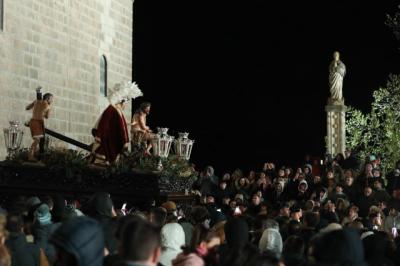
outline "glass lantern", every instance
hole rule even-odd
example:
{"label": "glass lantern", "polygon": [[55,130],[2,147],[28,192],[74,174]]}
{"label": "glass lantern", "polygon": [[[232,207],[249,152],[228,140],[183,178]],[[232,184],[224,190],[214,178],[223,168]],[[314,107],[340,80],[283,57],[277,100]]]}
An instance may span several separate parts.
{"label": "glass lantern", "polygon": [[174,149],[177,156],[186,160],[189,160],[190,158],[194,142],[194,140],[192,140],[188,139],[188,137],[189,133],[183,132],[185,133],[178,133],[179,137],[174,141]]}
{"label": "glass lantern", "polygon": [[7,149],[8,154],[8,158],[12,158],[16,152],[20,148],[23,136],[23,130],[21,129],[19,121],[9,121],[10,126],[7,128],[3,129],[5,141],[5,145]]}
{"label": "glass lantern", "polygon": [[157,128],[157,132],[152,139],[152,148],[153,154],[154,156],[158,156],[160,159],[157,168],[159,169],[157,170],[162,170],[163,165],[162,167],[161,159],[165,159],[168,157],[174,138],[173,136],[170,136],[166,133],[168,132],[168,128]]}

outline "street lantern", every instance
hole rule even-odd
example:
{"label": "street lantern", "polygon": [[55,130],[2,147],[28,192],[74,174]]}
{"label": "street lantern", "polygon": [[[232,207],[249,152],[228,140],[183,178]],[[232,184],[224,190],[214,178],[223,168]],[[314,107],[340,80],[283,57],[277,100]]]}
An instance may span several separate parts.
{"label": "street lantern", "polygon": [[157,128],[157,132],[152,139],[152,148],[153,154],[154,156],[158,156],[160,159],[157,168],[158,170],[162,170],[163,166],[162,167],[161,159],[165,159],[168,157],[174,137],[167,134],[168,128]]}
{"label": "street lantern", "polygon": [[194,140],[192,140],[188,139],[188,137],[189,133],[183,132],[185,133],[178,133],[179,135],[178,140],[177,138],[174,142],[174,146],[175,152],[177,156],[186,160],[189,160],[191,155],[193,144],[194,144]]}
{"label": "street lantern", "polygon": [[22,140],[23,135],[23,131],[20,127],[20,125],[19,121],[9,121],[10,127],[6,128],[3,129],[5,141],[5,145],[7,149],[8,154],[8,158],[11,158],[20,147]]}

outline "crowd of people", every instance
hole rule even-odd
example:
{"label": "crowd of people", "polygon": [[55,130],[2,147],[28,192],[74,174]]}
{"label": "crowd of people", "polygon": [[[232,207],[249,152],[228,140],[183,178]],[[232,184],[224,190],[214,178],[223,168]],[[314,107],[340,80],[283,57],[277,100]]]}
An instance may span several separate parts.
{"label": "crowd of people", "polygon": [[166,201],[157,206],[154,202],[140,209],[125,205],[120,209],[115,208],[111,196],[105,192],[97,192],[85,203],[58,195],[41,197],[18,197],[10,205],[2,206],[0,217],[0,266],[57,265],[76,266],[138,266],[145,265],[184,266],[221,265],[225,266],[250,265],[400,265],[400,252],[396,252],[400,244],[400,163],[383,177],[379,157],[372,155],[360,162],[351,152],[346,152],[345,156],[341,155],[324,163],[307,158],[302,166],[296,169],[284,166],[277,168],[274,163],[265,163],[261,170],[244,173],[239,169],[218,177],[211,166],[206,167],[192,186],[193,203],[185,203]]}

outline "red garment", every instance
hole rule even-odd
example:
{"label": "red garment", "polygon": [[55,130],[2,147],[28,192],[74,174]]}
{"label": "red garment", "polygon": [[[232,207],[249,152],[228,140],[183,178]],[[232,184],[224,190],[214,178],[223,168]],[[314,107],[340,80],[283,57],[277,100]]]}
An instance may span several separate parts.
{"label": "red garment", "polygon": [[120,153],[122,153],[125,144],[129,142],[129,138],[127,126],[125,118],[122,112],[121,115],[113,105],[109,105],[102,115],[100,119],[97,127],[96,138],[97,141],[100,141],[100,146],[95,152],[105,156],[107,161],[111,163],[115,161]]}

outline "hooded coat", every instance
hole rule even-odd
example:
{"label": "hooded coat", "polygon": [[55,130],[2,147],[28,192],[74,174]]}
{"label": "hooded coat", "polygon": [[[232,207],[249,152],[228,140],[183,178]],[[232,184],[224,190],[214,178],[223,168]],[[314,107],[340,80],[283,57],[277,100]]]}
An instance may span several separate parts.
{"label": "hooded coat", "polygon": [[162,227],[161,231],[162,247],[163,247],[160,258],[160,262],[165,266],[172,266],[172,260],[176,258],[179,253],[181,253],[181,247],[185,245],[185,234],[183,229],[181,225],[177,223],[167,223]]}
{"label": "hooded coat", "polygon": [[77,260],[77,266],[103,266],[104,242],[104,238],[101,226],[98,222],[90,218],[84,217],[75,217],[66,222],[57,229],[50,240],[55,246],[72,255]]}
{"label": "hooded coat", "polygon": [[99,192],[95,194],[91,200],[91,204],[94,212],[92,217],[99,222],[103,230],[104,237],[105,239],[105,243],[106,247],[111,254],[115,253],[117,249],[117,240],[115,235],[117,223],[112,217],[112,213],[113,203],[108,193],[104,192]]}
{"label": "hooded coat", "polygon": [[278,230],[274,228],[269,228],[264,231],[261,238],[259,242],[259,248],[262,252],[266,251],[273,253],[277,258],[280,258],[282,252],[283,246],[282,238]]}
{"label": "hooded coat", "polygon": [[324,234],[314,241],[314,249],[313,254],[316,260],[316,265],[322,265],[326,264],[331,265],[342,265],[363,266],[367,265],[364,260],[364,252],[362,243],[359,235],[357,231],[353,229],[345,229],[341,230],[335,230]]}
{"label": "hooded coat", "polygon": [[25,234],[20,233],[18,234],[12,233],[9,237],[5,243],[10,252],[12,259],[12,266],[39,266],[40,262],[40,247],[35,244],[27,243]]}

